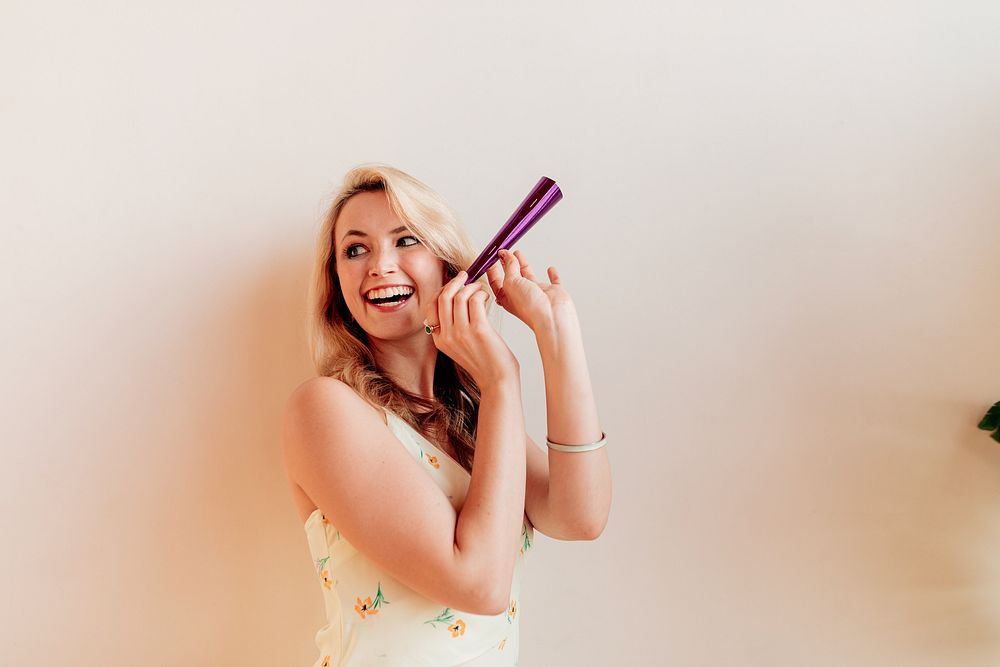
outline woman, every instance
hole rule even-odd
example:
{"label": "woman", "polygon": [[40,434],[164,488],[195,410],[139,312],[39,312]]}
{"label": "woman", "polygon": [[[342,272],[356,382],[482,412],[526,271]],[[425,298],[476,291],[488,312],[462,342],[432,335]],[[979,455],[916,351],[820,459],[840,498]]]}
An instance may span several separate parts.
{"label": "woman", "polygon": [[[536,529],[558,540],[594,539],[603,531],[610,505],[610,474],[573,304],[553,267],[549,269],[550,284],[539,281],[520,253],[505,253],[486,278],[464,286],[475,251],[445,201],[421,182],[391,166],[372,164],[350,170],[321,227],[309,297],[308,338],[318,376],[297,387],[287,402],[283,440],[287,472],[323,593],[328,622],[314,637],[321,654],[314,665],[517,665],[520,570]],[[500,305],[534,330],[543,362],[550,444],[548,456],[525,434],[518,361],[486,317],[490,289]]]}

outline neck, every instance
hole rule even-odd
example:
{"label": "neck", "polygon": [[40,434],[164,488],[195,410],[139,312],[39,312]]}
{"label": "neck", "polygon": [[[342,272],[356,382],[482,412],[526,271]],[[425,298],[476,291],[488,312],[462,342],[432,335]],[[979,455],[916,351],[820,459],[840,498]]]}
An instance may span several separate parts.
{"label": "neck", "polygon": [[434,399],[433,384],[437,355],[438,351],[430,337],[421,330],[418,334],[405,339],[395,340],[383,340],[369,337],[369,345],[372,350],[377,366],[381,369],[403,388],[413,393],[429,399]]}

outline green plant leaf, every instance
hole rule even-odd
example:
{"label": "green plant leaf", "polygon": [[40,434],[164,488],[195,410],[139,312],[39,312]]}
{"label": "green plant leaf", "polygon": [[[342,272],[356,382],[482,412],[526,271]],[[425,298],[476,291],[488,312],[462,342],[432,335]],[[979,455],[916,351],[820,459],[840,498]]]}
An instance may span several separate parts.
{"label": "green plant leaf", "polygon": [[991,407],[978,425],[979,429],[992,431],[1000,428],[1000,400]]}
{"label": "green plant leaf", "polygon": [[999,442],[1000,442],[1000,430],[998,430],[991,435],[991,437]]}

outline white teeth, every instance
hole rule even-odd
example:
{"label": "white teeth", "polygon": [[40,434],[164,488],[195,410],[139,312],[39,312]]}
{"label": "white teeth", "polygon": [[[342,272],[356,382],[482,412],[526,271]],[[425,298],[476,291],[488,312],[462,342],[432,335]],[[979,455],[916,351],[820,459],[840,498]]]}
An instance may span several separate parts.
{"label": "white teeth", "polygon": [[376,303],[372,303],[373,307],[381,309],[399,309],[403,307],[407,300],[401,300],[399,301],[395,301]]}
{"label": "white teeth", "polygon": [[393,287],[368,291],[366,296],[369,300],[379,298],[385,298],[396,295],[407,295],[412,294],[414,290],[409,287]]}

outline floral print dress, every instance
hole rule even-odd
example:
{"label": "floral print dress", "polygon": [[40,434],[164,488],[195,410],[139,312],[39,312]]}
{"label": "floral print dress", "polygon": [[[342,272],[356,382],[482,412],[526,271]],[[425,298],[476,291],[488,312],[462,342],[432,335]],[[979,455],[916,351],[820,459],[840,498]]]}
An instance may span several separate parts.
{"label": "floral print dress", "polygon": [[[314,636],[320,654],[312,667],[401,666],[509,667],[518,665],[518,602],[522,569],[534,538],[533,529],[526,516],[517,543],[512,546],[518,553],[513,576],[510,600],[506,612],[493,616],[476,614],[444,606],[425,597],[401,583],[356,550],[317,508],[304,524],[319,587],[324,599],[327,622]],[[471,476],[461,465],[426,439],[395,414],[385,410],[387,425],[401,443],[440,487],[458,511],[464,502]]]}

